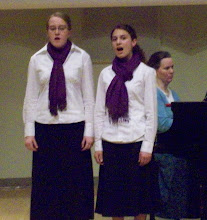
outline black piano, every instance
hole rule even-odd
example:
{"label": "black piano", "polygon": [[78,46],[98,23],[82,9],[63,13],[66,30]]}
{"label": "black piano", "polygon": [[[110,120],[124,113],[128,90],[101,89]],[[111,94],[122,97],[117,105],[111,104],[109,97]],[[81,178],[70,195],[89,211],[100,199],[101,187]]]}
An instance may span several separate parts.
{"label": "black piano", "polygon": [[[207,102],[206,98],[201,102],[172,102],[170,106],[173,112],[173,123],[171,127],[167,132],[163,133],[157,135],[157,140],[165,146],[167,144],[169,152],[170,152],[177,156],[186,158],[189,162],[191,168],[192,180],[192,184],[191,182],[193,188],[191,196],[197,198],[195,202],[193,198],[190,202],[189,210],[195,210],[197,211],[192,211],[192,215],[198,216],[203,220],[207,220]],[[150,220],[155,220],[153,212],[150,216]]]}
{"label": "black piano", "polygon": [[172,125],[169,131],[172,135],[173,133],[172,141],[179,146],[181,146],[182,145],[184,149],[176,149],[182,153],[182,150],[187,153],[190,157],[191,156],[190,154],[194,152],[194,150],[200,152],[200,150],[204,150],[207,145],[207,102],[172,102],[171,104],[171,108],[173,112],[174,116],[174,120]]}
{"label": "black piano", "polygon": [[207,102],[203,101],[204,102],[172,102],[171,106],[174,116],[173,124],[169,130],[162,134],[166,135],[166,141],[172,144],[175,155],[186,157],[191,162],[192,166],[192,175],[197,175],[200,187],[200,217],[203,219],[207,219]]}

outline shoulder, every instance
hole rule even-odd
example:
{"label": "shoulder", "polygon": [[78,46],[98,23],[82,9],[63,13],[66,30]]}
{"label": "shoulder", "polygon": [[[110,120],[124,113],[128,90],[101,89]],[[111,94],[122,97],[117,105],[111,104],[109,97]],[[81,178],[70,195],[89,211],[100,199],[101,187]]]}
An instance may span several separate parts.
{"label": "shoulder", "polygon": [[159,105],[158,104],[158,108],[160,104],[163,103],[165,104],[168,103],[166,96],[162,91],[162,90],[157,87],[157,98]]}
{"label": "shoulder", "polygon": [[43,56],[47,55],[47,43],[46,45],[31,56],[30,60],[30,64],[38,62],[39,59],[42,59],[42,55]]}
{"label": "shoulder", "polygon": [[34,54],[31,56],[31,59],[33,59],[39,55],[43,55],[47,53],[47,44],[39,50]]}
{"label": "shoulder", "polygon": [[86,59],[90,59],[90,55],[83,49],[79,47],[73,43],[72,42],[71,52],[75,53],[76,55],[80,54],[79,55]]}
{"label": "shoulder", "polygon": [[178,95],[175,91],[171,89],[172,94],[174,99],[176,100],[174,101],[179,101],[180,99]]}
{"label": "shoulder", "polygon": [[156,72],[154,68],[147,66],[145,63],[141,62],[137,69],[134,71],[137,72],[140,74],[140,73],[146,76],[147,76],[155,77],[156,76]]}
{"label": "shoulder", "polygon": [[112,69],[112,65],[108,65],[110,66],[107,66],[101,70],[100,74],[99,75],[99,81],[102,81],[107,82],[112,80],[112,79],[115,75],[114,71]]}
{"label": "shoulder", "polygon": [[178,95],[175,91],[175,90],[170,89],[173,95],[179,96]]}
{"label": "shoulder", "polygon": [[112,69],[112,65],[113,64],[109,65],[102,69],[101,73],[108,73],[114,71]]}
{"label": "shoulder", "polygon": [[108,65],[110,66],[107,66],[101,70],[100,75],[102,77],[106,77],[108,75],[113,75],[114,77],[115,74],[113,70],[112,69],[112,65]]}
{"label": "shoulder", "polygon": [[163,95],[165,94],[161,91],[162,90],[157,87],[156,90],[157,88],[157,94],[162,95]]}
{"label": "shoulder", "polygon": [[164,94],[158,87],[156,88],[157,92],[157,97],[161,97],[165,95]]}
{"label": "shoulder", "polygon": [[154,68],[150,67],[144,63],[142,62],[141,62],[138,68],[142,70],[144,70],[148,72],[153,72],[154,73],[155,72]]}
{"label": "shoulder", "polygon": [[141,62],[138,67],[134,70],[133,75],[133,77],[135,81],[138,80],[138,81],[142,80],[144,82],[142,83],[146,83],[146,85],[149,85],[155,87],[156,73],[154,69],[148,66],[142,62]]}

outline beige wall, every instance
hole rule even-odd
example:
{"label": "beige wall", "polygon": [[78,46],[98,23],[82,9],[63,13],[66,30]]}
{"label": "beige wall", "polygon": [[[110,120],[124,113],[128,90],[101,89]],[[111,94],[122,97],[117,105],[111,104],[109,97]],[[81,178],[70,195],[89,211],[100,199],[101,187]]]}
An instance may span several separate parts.
{"label": "beige wall", "polygon": [[[96,83],[99,74],[102,68],[110,63],[113,58],[109,36],[111,30],[116,23],[121,22],[128,23],[136,28],[139,38],[139,42],[146,53],[147,57],[152,53],[158,50],[163,49],[170,51],[174,59],[176,74],[172,86],[180,95],[182,100],[187,101],[202,100],[206,91],[207,79],[207,49],[206,45],[207,35],[207,6],[174,6],[170,7],[143,7],[107,8],[75,9],[63,9],[71,15],[73,26],[73,41],[78,45],[90,53],[94,64],[94,78]],[[44,45],[46,41],[45,26],[45,21],[48,15],[57,10],[48,10],[16,10],[0,11],[0,96],[0,129],[0,178],[10,178],[29,177],[31,174],[31,153],[24,148],[23,139],[22,108],[27,76],[27,67],[30,56]],[[94,164],[94,175],[98,176],[98,166]]]}

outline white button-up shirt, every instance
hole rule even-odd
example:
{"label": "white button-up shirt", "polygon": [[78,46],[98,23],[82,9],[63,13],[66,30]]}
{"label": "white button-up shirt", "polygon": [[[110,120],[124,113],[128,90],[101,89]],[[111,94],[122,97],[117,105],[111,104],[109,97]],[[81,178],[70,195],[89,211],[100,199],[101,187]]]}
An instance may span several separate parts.
{"label": "white button-up shirt", "polygon": [[154,141],[157,129],[157,108],[156,87],[156,83],[155,70],[148,66],[143,63],[141,63],[134,71],[132,80],[124,82],[126,86],[128,92],[129,102],[129,122],[121,121],[116,124],[110,123],[109,118],[108,112],[105,105],[105,101],[107,89],[115,75],[111,65],[103,69],[99,76],[96,100],[95,111],[95,151],[102,151],[102,139],[114,143],[131,143],[135,142],[142,141],[141,151],[151,153],[153,149]]}
{"label": "white button-up shirt", "polygon": [[94,92],[92,64],[90,57],[85,51],[73,44],[72,45],[70,52],[63,65],[66,84],[67,111],[58,111],[58,115],[54,117],[50,114],[49,107],[49,97],[48,99],[50,77],[53,65],[53,60],[47,51],[47,45],[46,45],[32,56],[29,63],[28,74],[28,78],[26,92],[23,109],[23,118],[25,125],[25,136],[34,136],[35,132],[34,121],[45,124],[57,124],[74,123],[82,121],[85,121],[85,127],[84,136],[94,136],[93,131],[93,121],[94,99]]}

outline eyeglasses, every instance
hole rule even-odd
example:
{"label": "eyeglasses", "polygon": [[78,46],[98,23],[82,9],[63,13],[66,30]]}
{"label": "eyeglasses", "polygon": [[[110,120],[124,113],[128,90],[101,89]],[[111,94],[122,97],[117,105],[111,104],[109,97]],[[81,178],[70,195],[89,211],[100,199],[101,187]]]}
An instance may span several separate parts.
{"label": "eyeglasses", "polygon": [[57,27],[53,26],[49,26],[48,29],[49,30],[53,32],[55,32],[57,30],[61,32],[65,31],[67,28],[67,26],[65,25]]}

